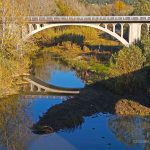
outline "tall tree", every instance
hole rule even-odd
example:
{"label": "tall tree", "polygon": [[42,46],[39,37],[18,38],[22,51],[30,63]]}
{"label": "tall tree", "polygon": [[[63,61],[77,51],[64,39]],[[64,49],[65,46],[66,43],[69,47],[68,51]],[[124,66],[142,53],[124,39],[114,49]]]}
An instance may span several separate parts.
{"label": "tall tree", "polygon": [[148,0],[136,0],[134,4],[134,15],[150,15],[150,1]]}
{"label": "tall tree", "polygon": [[70,6],[66,4],[63,0],[57,0],[55,1],[57,6],[59,9],[61,14],[59,15],[68,16],[75,16],[79,14],[71,8],[70,7]]}

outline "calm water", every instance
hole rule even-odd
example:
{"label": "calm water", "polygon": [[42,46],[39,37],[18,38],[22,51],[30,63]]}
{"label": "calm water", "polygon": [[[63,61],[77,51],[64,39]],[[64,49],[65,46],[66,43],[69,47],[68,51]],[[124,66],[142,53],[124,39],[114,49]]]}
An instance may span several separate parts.
{"label": "calm water", "polygon": [[[149,131],[150,125],[150,118],[130,117],[121,117],[101,112],[88,117],[84,117],[84,122],[79,126],[73,129],[69,129],[61,130],[52,134],[40,135],[32,133],[31,128],[34,122],[35,124],[43,114],[47,112],[47,110],[58,104],[62,103],[62,102],[68,98],[63,96],[63,100],[61,97],[45,96],[22,96],[18,97],[16,96],[6,101],[3,102],[0,106],[0,150],[7,150],[5,149],[14,150],[101,150],[150,150],[150,144],[147,143],[150,137]],[[84,82],[77,76],[75,72],[64,66],[57,61],[53,61],[48,56],[44,56],[44,57],[37,59],[35,63],[35,76],[49,83],[60,86],[67,87],[84,87]],[[3,103],[7,104],[4,107]],[[3,107],[7,108],[7,110],[3,108]]]}

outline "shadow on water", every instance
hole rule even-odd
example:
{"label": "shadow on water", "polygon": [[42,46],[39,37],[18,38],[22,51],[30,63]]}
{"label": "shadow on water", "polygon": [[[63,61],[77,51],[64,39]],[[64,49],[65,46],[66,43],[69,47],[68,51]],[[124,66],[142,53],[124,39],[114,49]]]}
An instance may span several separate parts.
{"label": "shadow on water", "polygon": [[[115,108],[118,101],[122,99],[130,99],[139,103],[144,106],[149,107],[150,107],[150,101],[149,103],[150,96],[150,92],[149,94],[148,89],[150,89],[150,86],[148,78],[150,74],[150,67],[146,67],[146,68],[133,72],[127,75],[124,75],[106,80],[103,80],[92,85],[87,86],[86,88],[82,90],[80,94],[75,97],[55,106],[51,107],[40,119],[37,123],[33,125],[33,132],[39,134],[44,134],[58,131],[62,129],[67,130],[71,130],[80,127],[84,121],[84,117],[90,116],[97,113],[104,112],[111,114],[116,114],[116,112]],[[121,94],[117,94],[117,90],[115,95],[113,90],[117,88],[115,83],[128,77],[129,76],[134,76],[134,83],[131,82],[129,86],[132,91],[127,89],[125,86],[120,86],[120,90],[125,92]],[[123,127],[126,128],[127,126],[119,127],[119,126],[123,125],[121,121],[125,120],[118,117],[114,119],[116,120],[110,120],[109,122],[110,128],[119,134],[119,130],[123,130]],[[145,128],[142,126],[143,131],[147,126],[146,125],[150,123],[150,121],[145,119],[145,123],[143,120],[142,125],[145,124]],[[130,115],[129,120],[127,116],[127,122],[128,122],[134,122],[135,117],[131,116]],[[115,129],[113,124],[115,123],[117,124],[118,121],[118,124]],[[133,126],[136,126],[136,120],[135,123]],[[147,76],[147,80],[145,80],[146,78]],[[135,84],[136,82],[136,86],[135,88]],[[109,91],[108,89],[109,86]]]}

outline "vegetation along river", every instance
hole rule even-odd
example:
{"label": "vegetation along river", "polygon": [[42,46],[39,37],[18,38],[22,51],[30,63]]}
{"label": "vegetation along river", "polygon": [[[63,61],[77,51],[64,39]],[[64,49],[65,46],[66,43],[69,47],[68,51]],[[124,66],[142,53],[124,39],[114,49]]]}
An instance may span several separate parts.
{"label": "vegetation along river", "polygon": [[[13,96],[6,99],[1,102],[0,107],[0,150],[4,150],[8,149],[13,150],[78,150],[100,150],[98,149],[107,150],[115,150],[119,149],[124,150],[146,150],[150,149],[149,138],[150,135],[148,131],[150,122],[150,118],[146,117],[132,116],[121,116],[112,114],[109,112],[100,112],[98,106],[93,108],[98,108],[94,111],[90,111],[90,107],[92,109],[92,104],[89,104],[91,107],[82,104],[74,105],[74,103],[70,103],[66,104],[66,100],[68,100],[73,97],[51,95],[47,96],[37,95],[22,95],[18,96]],[[75,71],[46,55],[43,55],[34,61],[34,75],[45,82],[64,87],[83,88],[86,82],[82,81]],[[53,129],[45,125],[41,131],[34,130],[34,127],[43,122],[50,122]],[[46,113],[49,109],[49,118],[46,118]],[[73,109],[63,108],[69,106]],[[62,113],[62,109],[67,110]]]}

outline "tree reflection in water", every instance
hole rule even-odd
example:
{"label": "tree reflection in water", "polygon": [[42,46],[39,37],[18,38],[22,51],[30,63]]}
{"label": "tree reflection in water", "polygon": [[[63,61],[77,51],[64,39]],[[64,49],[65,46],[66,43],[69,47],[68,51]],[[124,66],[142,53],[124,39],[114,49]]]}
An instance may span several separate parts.
{"label": "tree reflection in water", "polygon": [[51,74],[52,76],[53,71],[58,70],[66,71],[70,71],[70,68],[67,66],[61,64],[59,60],[59,59],[53,57],[49,54],[44,53],[43,52],[42,57],[35,59],[34,62],[33,72],[37,78],[39,78],[46,82],[51,79]]}
{"label": "tree reflection in water", "polygon": [[30,123],[29,119],[28,118],[25,114],[25,108],[26,104],[20,100],[18,96],[14,96],[6,99],[1,99],[0,102],[0,144],[8,150],[25,150],[26,148],[26,144],[29,139],[30,131],[27,127],[29,127]]}
{"label": "tree reflection in water", "polygon": [[136,144],[144,144],[144,150],[146,150],[150,149],[150,117],[131,116],[116,116],[109,119],[109,123],[108,123],[110,128],[113,132],[118,140],[130,146],[134,146]]}

